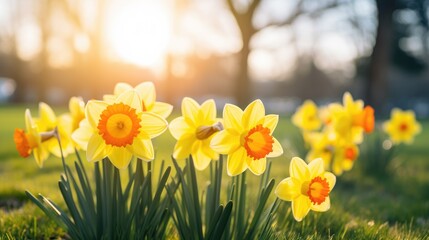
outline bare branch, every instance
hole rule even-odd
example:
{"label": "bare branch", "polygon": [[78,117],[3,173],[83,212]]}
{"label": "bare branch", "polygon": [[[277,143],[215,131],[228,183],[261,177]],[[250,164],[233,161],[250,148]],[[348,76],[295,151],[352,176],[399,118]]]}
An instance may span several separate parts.
{"label": "bare branch", "polygon": [[259,31],[265,28],[270,27],[278,27],[287,26],[293,24],[295,20],[299,17],[303,15],[308,15],[312,17],[319,17],[322,12],[339,6],[341,4],[337,1],[334,1],[314,11],[306,11],[302,9],[302,6],[304,1],[302,0],[297,4],[297,6],[294,12],[287,18],[285,20],[278,22],[272,22],[265,25],[257,29],[256,31]]}

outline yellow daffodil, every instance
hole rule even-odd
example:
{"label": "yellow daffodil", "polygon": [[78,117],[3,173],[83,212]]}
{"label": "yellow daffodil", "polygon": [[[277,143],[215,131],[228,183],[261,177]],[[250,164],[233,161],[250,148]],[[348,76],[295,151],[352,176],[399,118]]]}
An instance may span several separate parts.
{"label": "yellow daffodil", "polygon": [[369,106],[363,108],[364,104],[362,100],[358,100],[354,101],[350,93],[346,92],[343,97],[343,105],[336,103],[330,104],[329,109],[329,122],[328,126],[331,126],[335,131],[337,135],[338,140],[344,143],[352,142],[358,144],[362,142],[364,132],[369,133],[373,131],[374,125],[374,113],[373,109]]}
{"label": "yellow daffodil", "polygon": [[309,143],[310,147],[310,151],[307,153],[306,160],[309,162],[314,159],[320,158],[323,160],[325,168],[328,169],[330,168],[334,154],[336,146],[335,135],[326,130],[322,132],[314,132],[308,133],[306,138]]}
{"label": "yellow daffodil", "polygon": [[33,120],[29,108],[25,112],[25,116],[26,132],[22,129],[15,129],[14,136],[14,141],[19,154],[23,157],[28,157],[32,152],[39,167],[43,167],[43,163],[49,156],[49,152],[46,146],[43,145],[42,142],[48,140],[54,136],[54,131],[49,132],[41,133],[37,130],[37,127]]}
{"label": "yellow daffodil", "polygon": [[47,140],[45,144],[47,145],[48,149],[51,153],[57,157],[61,157],[61,150],[64,156],[66,156],[74,151],[74,145],[72,141],[70,136],[72,132],[72,121],[69,115],[62,115],[59,117],[57,117],[51,107],[45,103],[41,102],[39,105],[39,118],[35,118],[34,120],[37,126],[39,132],[49,132],[57,129],[58,134],[61,142],[61,149],[57,139],[53,138]]}
{"label": "yellow daffodil", "polygon": [[105,95],[104,100],[108,102],[114,102],[115,98],[124,92],[134,89],[138,94],[142,102],[141,104],[143,112],[151,112],[159,115],[164,118],[167,118],[171,114],[173,107],[172,105],[162,102],[156,102],[156,93],[154,84],[151,82],[143,82],[138,85],[134,88],[130,85],[126,83],[119,83],[115,86],[113,95]]}
{"label": "yellow daffodil", "polygon": [[316,105],[313,101],[309,100],[306,100],[297,110],[295,114],[292,117],[292,123],[303,130],[307,131],[311,131],[319,129],[321,125],[321,121],[319,117],[318,116],[318,109]]}
{"label": "yellow daffodil", "polygon": [[414,112],[410,110],[404,111],[396,108],[391,111],[391,118],[383,124],[383,128],[385,132],[389,135],[393,143],[398,144],[404,142],[410,144],[413,142],[414,138],[421,130],[420,124],[416,121]]}
{"label": "yellow daffodil", "polygon": [[273,132],[278,122],[278,115],[269,115],[265,116],[265,109],[263,103],[259,100],[255,100],[243,111],[237,106],[229,104],[225,105],[223,112],[223,119],[224,129],[213,137],[211,144],[212,149],[221,154],[228,154],[227,165],[227,171],[228,175],[233,176],[240,174],[249,168],[252,173],[259,175],[265,171],[266,167],[266,158],[280,156],[283,152],[281,145],[272,135]]}
{"label": "yellow daffodil", "polygon": [[131,160],[132,155],[147,161],[153,160],[154,156],[154,151],[151,139],[163,133],[167,128],[167,122],[163,118],[156,114],[149,112],[142,112],[142,102],[137,91],[133,90],[127,90],[122,93],[112,102],[92,100],[88,102],[85,111],[86,119],[81,122],[79,128],[73,133],[72,138],[79,144],[81,148],[85,149],[88,161],[98,161],[108,157],[114,166],[120,169],[126,168]]}
{"label": "yellow daffodil", "polygon": [[216,160],[219,158],[219,154],[214,151],[210,148],[210,142],[216,132],[222,130],[222,126],[216,116],[216,106],[214,100],[207,100],[200,106],[197,102],[190,98],[184,98],[182,102],[182,116],[175,119],[170,123],[169,127],[170,131],[174,138],[178,140],[174,149],[173,157],[177,159],[184,159],[192,155],[195,166],[196,169],[201,170],[205,169],[209,164],[211,160]]}
{"label": "yellow daffodil", "polygon": [[69,101],[69,108],[70,114],[72,121],[72,131],[76,130],[79,126],[79,124],[85,117],[85,104],[82,98],[80,97],[71,97]]}
{"label": "yellow daffodil", "polygon": [[330,209],[330,198],[329,196],[336,182],[336,178],[331,172],[325,172],[322,159],[316,159],[312,161],[307,165],[303,160],[295,156],[291,161],[290,166],[290,177],[287,178],[280,182],[275,191],[276,196],[282,200],[287,201],[292,201],[292,212],[296,221],[301,221],[308,213],[310,209],[314,211],[324,212]]}
{"label": "yellow daffodil", "polygon": [[359,148],[354,144],[348,144],[344,146],[337,146],[335,150],[335,157],[334,155],[332,170],[335,175],[340,175],[344,172],[342,171],[347,171],[351,170],[353,166],[359,155]]}

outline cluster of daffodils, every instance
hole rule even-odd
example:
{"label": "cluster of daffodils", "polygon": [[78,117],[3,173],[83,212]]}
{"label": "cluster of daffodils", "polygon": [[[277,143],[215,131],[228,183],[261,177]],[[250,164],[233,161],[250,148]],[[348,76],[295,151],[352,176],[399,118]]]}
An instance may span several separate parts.
{"label": "cluster of daffodils", "polygon": [[[15,129],[14,136],[14,140],[19,154],[23,157],[27,157],[32,153],[39,167],[43,167],[44,161],[52,154],[58,157],[65,156],[73,152],[77,146],[71,138],[72,132],[78,128],[80,121],[84,119],[84,103],[82,99],[77,97],[72,97],[69,102],[69,108],[70,112],[57,117],[51,107],[43,102],[39,104],[39,118],[33,118],[29,109],[26,109],[25,114],[25,121],[26,129]],[[61,148],[55,137],[58,136],[61,140]]]}
{"label": "cluster of daffodils", "polygon": [[[15,129],[14,140],[19,153],[23,158],[33,154],[40,168],[44,162],[51,154],[63,158],[72,152],[85,151],[88,162],[106,161],[119,170],[128,168],[134,157],[139,163],[152,161],[155,157],[152,139],[168,130],[177,141],[172,154],[174,159],[183,160],[191,157],[196,170],[205,170],[212,161],[222,161],[221,155],[226,155],[226,172],[230,177],[240,176],[247,170],[258,176],[266,172],[267,158],[278,157],[283,154],[283,148],[273,134],[279,120],[279,115],[266,114],[262,101],[256,100],[249,104],[244,110],[232,104],[226,104],[223,109],[222,119],[217,117],[215,100],[208,100],[200,104],[190,98],[184,98],[181,105],[181,115],[168,123],[166,119],[171,113],[173,108],[170,104],[156,101],[156,92],[153,83],[145,82],[135,87],[120,82],[116,85],[112,94],[105,95],[102,100],[91,100],[86,103],[80,98],[74,97],[69,102],[69,112],[58,117],[46,103],[39,103],[39,118],[33,118],[29,109],[25,111],[26,129]],[[330,193],[335,184],[335,175],[325,171],[325,166],[329,167],[334,158],[334,171],[338,172],[351,167],[344,162],[353,162],[358,154],[356,145],[362,140],[362,133],[371,131],[373,124],[373,113],[371,108],[364,108],[361,101],[354,101],[348,93],[344,98],[344,106],[335,103],[323,111],[325,119],[319,119],[319,112],[313,102],[306,102],[294,116],[293,121],[305,131],[305,136],[312,148],[311,154],[306,158],[313,160],[308,165],[300,158],[293,158],[290,165],[290,177],[282,181],[277,187],[275,193],[282,200],[291,201],[294,218],[299,222],[306,216],[310,209],[316,211],[327,211],[330,207]],[[88,180],[81,180],[83,195],[92,190],[87,188]],[[324,131],[314,132],[322,125],[321,121],[325,123]],[[86,198],[91,200],[93,195],[87,194]],[[103,181],[96,181],[103,188]],[[105,177],[109,179],[108,168]],[[101,177],[100,173],[96,172],[96,177]],[[100,171],[97,164],[95,171]],[[244,187],[246,181],[241,181]],[[67,201],[73,201],[69,196]],[[64,220],[67,225],[69,220]],[[81,205],[83,200],[79,199]]]}
{"label": "cluster of daffodils", "polygon": [[343,103],[333,103],[319,109],[310,99],[306,101],[300,106],[292,117],[293,124],[300,128],[309,151],[305,159],[309,162],[314,159],[321,158],[324,162],[327,169],[331,169],[337,175],[341,175],[343,172],[351,169],[359,155],[359,145],[363,140],[364,134],[371,133],[374,128],[374,112],[373,108],[369,106],[365,106],[362,100],[354,100],[350,93],[346,92],[343,97]]}

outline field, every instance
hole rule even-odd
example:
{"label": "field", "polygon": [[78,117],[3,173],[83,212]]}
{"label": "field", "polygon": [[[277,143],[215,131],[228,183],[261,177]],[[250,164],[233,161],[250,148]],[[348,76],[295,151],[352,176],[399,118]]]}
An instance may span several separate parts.
{"label": "field", "polygon": [[[429,121],[422,121],[423,132],[417,136],[413,145],[401,147],[399,155],[393,160],[389,174],[383,177],[370,175],[363,171],[358,161],[354,169],[337,178],[337,183],[331,195],[332,206],[328,212],[323,214],[312,212],[300,223],[295,222],[290,211],[290,202],[281,203],[278,219],[280,228],[273,226],[276,236],[281,239],[429,239],[429,150],[427,142],[429,141]],[[12,139],[14,128],[24,128],[24,106],[0,106],[0,239],[33,239],[64,238],[65,232],[51,221],[26,198],[24,191],[29,190],[34,194],[41,193],[57,202],[62,202],[57,183],[63,168],[60,159],[52,157],[45,162],[44,168],[40,169],[32,158],[23,159],[17,153]],[[285,151],[284,155],[272,160],[273,168],[271,175],[277,183],[288,176],[289,162],[293,156],[299,156],[300,148],[295,148],[299,133],[291,124],[288,117],[283,116],[274,134],[282,144]],[[158,155],[155,164],[164,158],[171,165],[170,157],[175,141],[167,131],[153,142]],[[257,184],[258,177],[248,175],[249,184]],[[204,171],[199,177],[204,185],[208,172]],[[73,161],[75,156],[69,156],[67,162]],[[249,192],[249,200],[255,193]],[[224,183],[230,181],[226,175]]]}

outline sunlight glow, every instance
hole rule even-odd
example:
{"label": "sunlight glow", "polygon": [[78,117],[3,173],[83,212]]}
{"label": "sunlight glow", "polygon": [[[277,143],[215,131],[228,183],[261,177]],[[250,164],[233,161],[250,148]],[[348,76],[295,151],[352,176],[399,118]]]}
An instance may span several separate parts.
{"label": "sunlight glow", "polygon": [[156,2],[131,2],[128,4],[124,4],[115,7],[114,11],[110,12],[107,17],[106,30],[107,44],[111,48],[113,56],[123,61],[145,67],[155,68],[159,68],[163,66],[165,56],[168,50],[171,32],[169,15],[166,7]]}

